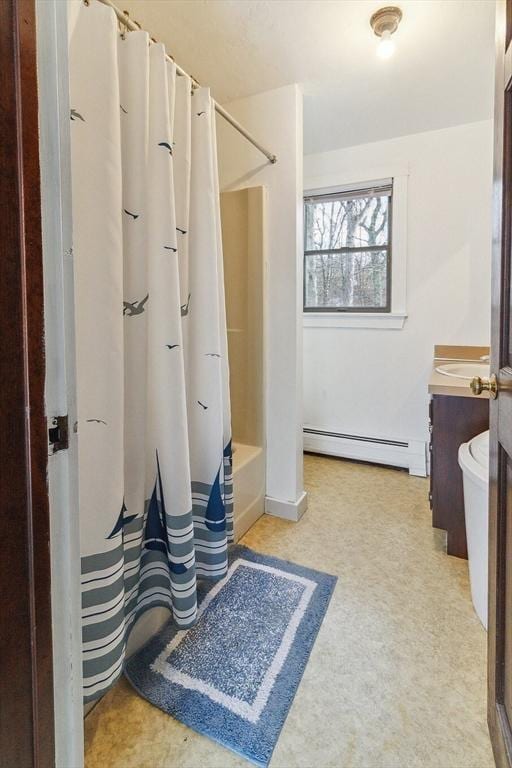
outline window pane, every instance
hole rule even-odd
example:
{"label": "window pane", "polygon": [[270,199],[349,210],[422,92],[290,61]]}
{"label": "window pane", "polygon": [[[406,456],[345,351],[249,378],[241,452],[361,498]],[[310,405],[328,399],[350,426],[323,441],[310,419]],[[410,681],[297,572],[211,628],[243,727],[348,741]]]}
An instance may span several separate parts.
{"label": "window pane", "polygon": [[362,247],[388,244],[389,230],[388,223],[390,198],[386,195],[367,197],[357,197],[353,199],[343,199],[328,201],[305,201],[305,250],[326,250],[344,247]]}
{"label": "window pane", "polygon": [[307,254],[305,258],[305,308],[385,308],[387,304],[387,250],[373,250],[350,253]]}

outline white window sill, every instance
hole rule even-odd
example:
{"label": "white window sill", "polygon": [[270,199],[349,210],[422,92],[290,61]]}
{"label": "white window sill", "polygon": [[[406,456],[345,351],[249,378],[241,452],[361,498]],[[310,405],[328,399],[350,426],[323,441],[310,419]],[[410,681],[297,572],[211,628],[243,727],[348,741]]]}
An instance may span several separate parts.
{"label": "white window sill", "polygon": [[402,313],[377,313],[321,312],[315,313],[309,312],[303,314],[303,328],[366,328],[389,329],[402,329],[408,314]]}

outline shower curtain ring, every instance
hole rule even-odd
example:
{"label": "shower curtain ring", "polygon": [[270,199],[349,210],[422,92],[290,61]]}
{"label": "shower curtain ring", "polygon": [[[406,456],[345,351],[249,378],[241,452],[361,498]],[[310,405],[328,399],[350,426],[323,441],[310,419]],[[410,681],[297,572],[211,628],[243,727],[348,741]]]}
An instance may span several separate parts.
{"label": "shower curtain ring", "polygon": [[118,19],[118,25],[121,39],[124,40],[126,39],[126,35],[129,30],[128,25],[120,19]]}

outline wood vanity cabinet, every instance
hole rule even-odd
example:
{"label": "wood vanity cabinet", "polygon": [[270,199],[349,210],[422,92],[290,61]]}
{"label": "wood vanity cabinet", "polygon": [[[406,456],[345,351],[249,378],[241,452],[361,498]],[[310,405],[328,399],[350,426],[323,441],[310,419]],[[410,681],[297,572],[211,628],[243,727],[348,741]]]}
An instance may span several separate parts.
{"label": "wood vanity cabinet", "polygon": [[467,553],[462,472],[458,464],[458,451],[460,445],[489,428],[489,400],[475,397],[467,397],[433,394],[430,401],[430,506],[432,513],[432,526],[447,530],[447,554],[467,559]]}

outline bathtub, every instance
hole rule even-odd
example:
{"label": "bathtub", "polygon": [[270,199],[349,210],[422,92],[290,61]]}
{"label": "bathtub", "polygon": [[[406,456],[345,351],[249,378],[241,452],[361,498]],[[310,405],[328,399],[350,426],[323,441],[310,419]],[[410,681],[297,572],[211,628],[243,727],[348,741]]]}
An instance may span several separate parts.
{"label": "bathtub", "polygon": [[234,505],[234,531],[235,541],[239,540],[264,512],[265,470],[265,459],[263,449],[257,446],[233,442],[233,483]]}

